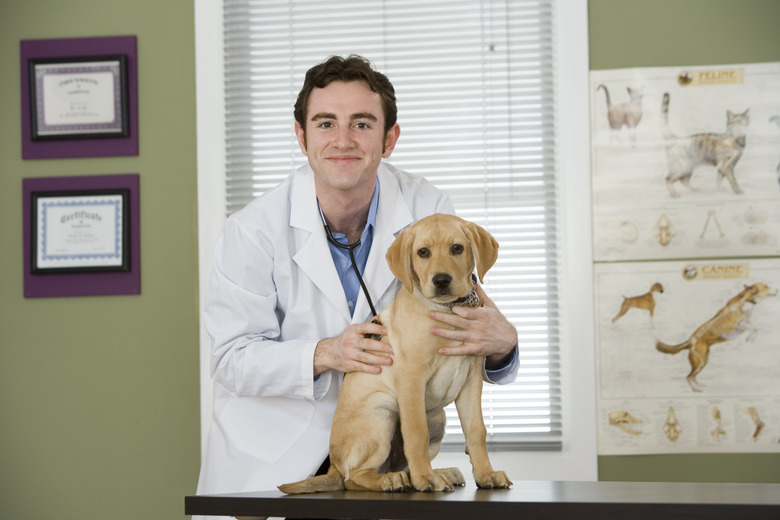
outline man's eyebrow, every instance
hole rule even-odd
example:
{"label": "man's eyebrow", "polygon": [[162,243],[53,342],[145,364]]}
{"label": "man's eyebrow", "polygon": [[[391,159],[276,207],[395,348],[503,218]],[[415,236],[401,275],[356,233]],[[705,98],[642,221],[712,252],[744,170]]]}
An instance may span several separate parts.
{"label": "man's eyebrow", "polygon": [[372,121],[377,121],[377,117],[371,113],[359,112],[361,113],[356,113],[351,116],[351,120],[362,119],[366,119]]}
{"label": "man's eyebrow", "polygon": [[[360,112],[351,115],[350,118],[352,120],[364,119],[372,121],[377,121],[377,117],[371,113],[365,112]],[[328,119],[336,120],[337,118],[335,114],[326,112],[321,112],[316,114],[311,117],[311,121],[316,121]]]}
{"label": "man's eyebrow", "polygon": [[337,119],[335,115],[335,114],[323,112],[321,112],[312,116],[311,119],[312,121],[316,121],[324,119]]}

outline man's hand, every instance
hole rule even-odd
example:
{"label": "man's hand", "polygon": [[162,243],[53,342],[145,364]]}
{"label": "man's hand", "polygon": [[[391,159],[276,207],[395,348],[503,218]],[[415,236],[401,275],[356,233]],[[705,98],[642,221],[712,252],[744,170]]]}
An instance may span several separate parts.
{"label": "man's hand", "polygon": [[455,330],[439,327],[432,327],[431,333],[437,336],[461,342],[459,346],[439,349],[439,353],[443,355],[461,355],[472,354],[486,357],[486,368],[491,369],[500,367],[512,353],[518,342],[517,330],[500,312],[495,304],[485,293],[479,284],[476,289],[479,299],[483,302],[483,306],[473,309],[468,307],[458,306],[453,307],[453,314],[435,311],[431,311],[430,316],[433,320],[439,321],[456,328]]}
{"label": "man's hand", "polygon": [[389,344],[365,337],[366,334],[386,335],[387,331],[384,326],[374,323],[366,322],[351,325],[337,337],[321,339],[316,346],[314,357],[314,376],[318,375],[329,369],[333,369],[342,372],[360,371],[375,374],[381,373],[381,366],[391,365],[393,351]]}

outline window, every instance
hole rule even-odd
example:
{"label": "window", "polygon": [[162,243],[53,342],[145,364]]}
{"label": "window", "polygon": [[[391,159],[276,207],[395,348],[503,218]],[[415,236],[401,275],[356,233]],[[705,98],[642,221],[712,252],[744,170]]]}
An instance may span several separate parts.
{"label": "window", "polygon": [[[224,131],[225,153],[211,155],[209,161],[224,160],[225,184],[200,190],[224,195],[221,206],[228,215],[279,182],[304,161],[293,133],[292,107],[307,68],[331,55],[362,54],[393,81],[398,99],[401,138],[389,162],[428,179],[449,193],[459,215],[486,227],[502,245],[498,261],[486,278],[486,290],[519,331],[521,367],[516,384],[502,386],[486,385],[483,393],[484,413],[492,448],[567,450],[566,432],[584,425],[588,428],[571,434],[573,444],[579,443],[577,435],[594,444],[588,421],[581,418],[593,406],[575,407],[565,400],[578,371],[561,363],[562,352],[569,351],[561,338],[574,333],[561,310],[562,279],[580,277],[586,286],[590,275],[572,274],[583,265],[563,257],[570,239],[562,231],[570,220],[590,234],[581,216],[561,209],[564,201],[588,195],[574,184],[562,189],[560,171],[573,156],[561,157],[561,140],[580,146],[579,174],[587,178],[587,154],[581,154],[581,139],[561,137],[560,119],[563,106],[558,92],[571,86],[556,81],[562,66],[556,47],[562,13],[555,0],[487,1],[420,0],[391,2],[369,1],[223,0],[224,56],[224,101]],[[567,5],[567,21],[583,24],[584,8]],[[449,418],[447,440],[459,443],[458,422],[455,413]],[[588,318],[573,317],[574,327],[588,331]],[[589,350],[585,340],[582,351],[564,359],[571,363]],[[585,81],[582,87],[581,107],[588,107]],[[580,74],[587,69],[587,57],[576,64]],[[588,478],[595,474],[595,450]],[[199,170],[205,165],[199,154]],[[209,248],[200,258],[208,259]]]}

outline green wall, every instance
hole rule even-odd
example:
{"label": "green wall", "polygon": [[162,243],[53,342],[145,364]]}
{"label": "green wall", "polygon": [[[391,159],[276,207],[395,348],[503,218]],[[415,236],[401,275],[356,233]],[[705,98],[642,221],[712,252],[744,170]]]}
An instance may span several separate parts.
{"label": "green wall", "polygon": [[[0,518],[39,519],[167,519],[183,517],[183,497],[195,491],[199,461],[199,391],[198,354],[194,9],[192,0],[3,0],[0,4],[0,188],[0,464]],[[19,40],[136,34],[138,41],[140,156],[134,157],[25,161],[21,160]],[[33,177],[110,174],[140,173],[142,293],[130,296],[24,299],[22,272],[22,178]]]}
{"label": "green wall", "polygon": [[[0,518],[144,518],[182,518],[184,495],[194,493],[199,463],[199,426],[194,36],[193,7],[191,0],[3,0],[0,7],[0,128],[0,382]],[[141,250],[142,294],[134,296],[23,299],[21,215],[22,178],[31,177],[109,174],[138,172],[141,177]],[[22,161],[20,140],[19,40],[27,39],[118,35],[138,36],[140,156],[136,157]],[[591,65],[593,69],[651,66],[780,61],[780,33],[774,28],[780,16],[780,3],[773,0],[590,0]],[[687,455],[679,456],[599,457],[601,480],[780,481],[780,455]]]}
{"label": "green wall", "polygon": [[[780,61],[780,31],[776,28],[780,15],[780,1],[771,0],[589,0],[590,70],[636,67],[679,66]],[[600,480],[732,482],[780,482],[780,454],[691,454],[687,455],[619,456],[601,456],[598,462]]]}

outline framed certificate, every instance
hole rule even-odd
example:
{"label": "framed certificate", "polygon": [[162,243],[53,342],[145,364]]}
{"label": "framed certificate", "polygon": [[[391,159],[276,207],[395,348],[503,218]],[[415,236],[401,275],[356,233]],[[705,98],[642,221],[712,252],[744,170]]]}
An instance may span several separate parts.
{"label": "framed certificate", "polygon": [[29,59],[30,126],[32,140],[90,139],[108,137],[125,137],[129,136],[127,81],[127,60],[125,55],[110,55],[106,56]]}
{"label": "framed certificate", "polygon": [[31,273],[38,274],[72,272],[129,271],[129,233],[128,204],[129,190],[123,189],[107,190],[32,192],[31,239]]}
{"label": "framed certificate", "polygon": [[132,35],[122,36],[20,40],[21,148],[23,159],[36,159],[135,156],[139,155],[138,79],[137,38]]}
{"label": "framed certificate", "polygon": [[141,294],[140,217],[140,176],[136,174],[111,174],[78,176],[25,178],[22,183],[23,241],[24,298],[125,295]]}

